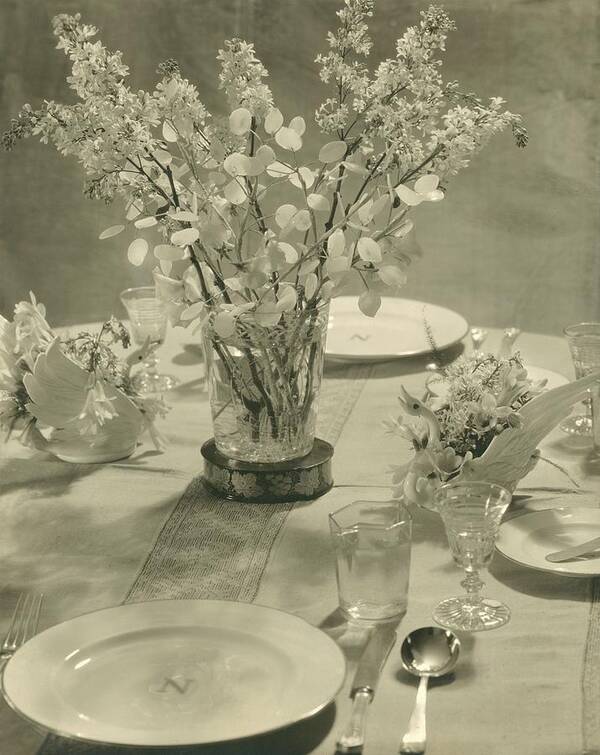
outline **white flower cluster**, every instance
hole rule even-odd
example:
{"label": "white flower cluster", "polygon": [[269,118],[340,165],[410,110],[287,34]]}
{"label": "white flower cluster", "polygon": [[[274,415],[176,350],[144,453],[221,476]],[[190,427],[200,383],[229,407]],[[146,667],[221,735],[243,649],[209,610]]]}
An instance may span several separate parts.
{"label": "white flower cluster", "polygon": [[9,321],[0,315],[0,426],[7,436],[15,430],[20,431],[22,443],[29,444],[33,430],[33,421],[26,409],[28,397],[23,384],[24,375],[31,372],[38,355],[44,352],[54,337],[45,318],[45,307],[37,302],[34,295],[30,293],[30,301],[19,302],[15,308],[13,320]]}
{"label": "white flower cluster", "polygon": [[532,382],[518,355],[503,360],[489,354],[480,357],[459,358],[440,375],[428,382],[430,398],[422,403],[404,391],[400,401],[405,414],[386,423],[388,430],[410,442],[415,454],[407,464],[393,468],[393,482],[397,485],[396,494],[405,496],[407,500],[426,506],[430,504],[435,490],[444,482],[456,478],[470,461],[483,455],[496,436],[511,428],[522,427],[519,409],[543,391],[546,380]]}
{"label": "white flower cluster", "polygon": [[338,13],[341,28],[329,37],[330,52],[315,59],[321,64],[321,79],[335,84],[338,96],[328,98],[317,111],[316,118],[322,130],[349,141],[353,150],[363,150],[369,157],[369,165],[375,167],[378,174],[393,172],[396,184],[427,173],[435,173],[442,181],[468,165],[469,157],[481,149],[492,135],[508,127],[513,127],[518,146],[524,146],[527,138],[519,116],[501,110],[502,98],[494,97],[486,104],[473,95],[460,93],[456,82],[444,83],[440,73],[441,61],[437,54],[444,51],[448,33],[456,27],[441,7],[433,6],[421,14],[420,25],[408,28],[396,45],[396,57],[381,62],[372,77],[360,57],[368,55],[371,44],[367,34],[366,20],[372,13],[372,0],[346,0],[346,7]]}
{"label": "white flower cluster", "polygon": [[155,281],[168,306],[173,321],[185,325],[211,314],[217,332],[225,339],[243,322],[268,327],[292,316],[313,317],[319,305],[338,293],[352,276],[364,287],[357,304],[370,317],[380,308],[380,292],[404,285],[409,262],[404,239],[413,227],[406,214],[417,204],[442,200],[444,177],[466,165],[469,155],[481,148],[492,134],[511,124],[525,137],[517,116],[501,111],[502,99],[496,98],[486,107],[472,95],[461,95],[456,84],[442,83],[437,57],[453,24],[441,9],[433,6],[398,40],[396,58],[383,62],[371,76],[365,62],[371,48],[367,22],[373,11],[373,0],[347,0],[338,14],[340,27],[328,36],[330,52],[319,57],[322,79],[335,89],[316,114],[317,125],[335,137],[322,146],[318,154],[301,158],[306,123],[300,115],[288,119],[276,108],[270,88],[263,82],[268,74],[251,45],[239,39],[227,40],[217,56],[221,66],[219,81],[231,109],[228,119],[212,117],[201,102],[195,86],[183,77],[175,60],[160,65],[161,78],[153,92],[133,91],[125,84],[128,71],[120,55],[91,40],[98,31],[75,16],[60,15],[54,21],[54,31],[74,67],[68,81],[80,100],[68,106],[47,101],[38,111],[26,105],[2,139],[8,149],[19,139],[34,134],[79,160],[87,173],[86,194],[110,201],[117,193],[126,199],[126,223],[106,229],[100,238],[110,238],[132,225],[138,234],[128,247],[128,259],[135,265],[143,264],[151,248],[145,232],[160,234],[153,248]]}
{"label": "white flower cluster", "polygon": [[[167,408],[163,401],[137,395],[129,378],[130,365],[118,359],[111,347],[117,341],[127,347],[130,341],[128,332],[118,320],[111,318],[97,334],[83,332],[72,338],[60,338],[47,323],[45,307],[30,292],[30,301],[17,302],[12,322],[0,315],[0,427],[8,437],[15,431],[20,431],[19,440],[24,444],[43,449],[46,444],[45,437],[52,428],[47,420],[50,416],[60,417],[59,429],[67,427],[85,437],[94,437],[107,422],[118,415],[114,406],[116,396],[126,397],[140,413],[140,421],[149,432],[157,448],[162,448],[162,441],[154,425],[155,417],[166,415]],[[28,380],[33,376],[39,389],[30,393]],[[59,349],[62,362],[48,355]],[[83,375],[83,390],[79,390],[81,377]],[[49,391],[43,391],[39,385],[50,387]],[[44,421],[40,420],[40,405],[43,413]]]}
{"label": "white flower cluster", "polygon": [[257,59],[253,45],[239,39],[226,40],[224,49],[220,50],[217,57],[221,64],[221,71],[219,77],[219,86],[226,92],[229,105],[232,110],[241,107],[247,108],[254,117],[264,117],[273,105],[273,98],[269,88],[261,79],[268,77],[268,73],[261,61]]}

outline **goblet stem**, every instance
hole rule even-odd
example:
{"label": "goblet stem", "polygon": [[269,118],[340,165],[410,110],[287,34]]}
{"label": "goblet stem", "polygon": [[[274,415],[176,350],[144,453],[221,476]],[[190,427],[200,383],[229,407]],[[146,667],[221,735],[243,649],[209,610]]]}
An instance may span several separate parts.
{"label": "goblet stem", "polygon": [[483,358],[485,355],[482,349],[482,346],[488,335],[488,333],[484,328],[474,327],[470,331],[472,346],[472,356],[477,359]]}
{"label": "goblet stem", "polygon": [[159,359],[154,350],[153,352],[147,355],[141,363],[141,368],[137,375],[133,378],[133,384],[139,393],[144,394],[161,393],[170,389],[177,385],[177,379],[169,375],[162,374],[158,372]]}
{"label": "goblet stem", "polygon": [[471,606],[475,607],[481,603],[481,591],[484,586],[484,582],[480,579],[478,570],[465,570],[465,577],[461,582],[461,586],[466,590],[466,600]]}

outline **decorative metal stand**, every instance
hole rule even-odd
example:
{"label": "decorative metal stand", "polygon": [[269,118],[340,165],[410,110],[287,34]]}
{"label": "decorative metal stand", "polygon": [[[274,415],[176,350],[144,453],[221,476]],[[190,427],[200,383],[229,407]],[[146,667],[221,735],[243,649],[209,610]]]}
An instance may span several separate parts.
{"label": "decorative metal stand", "polygon": [[280,502],[300,500],[310,500],[320,496],[330,490],[333,484],[331,468],[331,459],[333,455],[333,447],[325,441],[316,438],[311,453],[299,459],[276,463],[252,463],[229,458],[218,451],[213,438],[203,444],[201,451],[204,461],[204,478],[207,485],[219,495],[231,500],[250,502]]}

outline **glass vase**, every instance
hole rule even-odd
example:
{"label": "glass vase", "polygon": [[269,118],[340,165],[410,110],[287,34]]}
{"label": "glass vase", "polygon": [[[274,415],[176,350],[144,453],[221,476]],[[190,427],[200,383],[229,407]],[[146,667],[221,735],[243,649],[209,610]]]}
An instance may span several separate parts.
{"label": "glass vase", "polygon": [[216,447],[226,457],[254,463],[275,463],[303,457],[311,452],[314,440],[320,386],[322,375],[329,309],[327,305],[284,313],[276,325],[258,324],[255,318],[242,314],[236,320],[234,333],[227,337],[220,336],[214,329],[215,314],[208,315],[202,327],[202,337],[206,363],[209,395]]}

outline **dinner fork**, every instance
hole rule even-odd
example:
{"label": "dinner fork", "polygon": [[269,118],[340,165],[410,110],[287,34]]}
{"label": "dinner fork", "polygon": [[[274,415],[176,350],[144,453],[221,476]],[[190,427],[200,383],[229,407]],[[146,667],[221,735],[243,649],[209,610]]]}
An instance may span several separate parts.
{"label": "dinner fork", "polygon": [[11,658],[18,649],[36,633],[43,599],[43,594],[20,593],[8,631],[0,648],[0,665]]}

